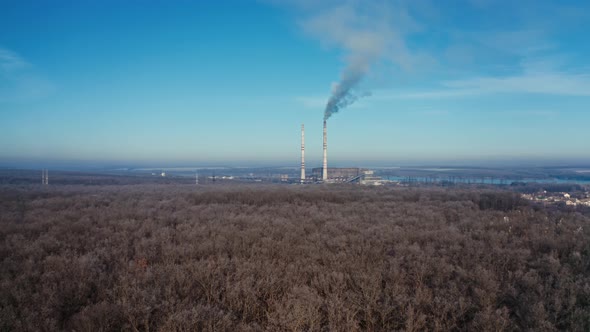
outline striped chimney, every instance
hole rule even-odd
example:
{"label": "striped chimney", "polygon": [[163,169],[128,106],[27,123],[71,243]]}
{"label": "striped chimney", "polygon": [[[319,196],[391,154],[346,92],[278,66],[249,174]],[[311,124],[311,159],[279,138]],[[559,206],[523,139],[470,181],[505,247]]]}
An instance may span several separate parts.
{"label": "striped chimney", "polygon": [[306,176],[305,171],[305,149],[304,144],[305,142],[304,125],[303,123],[301,126],[301,179],[300,179],[302,184],[303,182],[304,184]]}
{"label": "striped chimney", "polygon": [[323,125],[323,165],[322,180],[325,181],[328,179],[328,175],[327,156],[327,129],[326,120],[324,120]]}

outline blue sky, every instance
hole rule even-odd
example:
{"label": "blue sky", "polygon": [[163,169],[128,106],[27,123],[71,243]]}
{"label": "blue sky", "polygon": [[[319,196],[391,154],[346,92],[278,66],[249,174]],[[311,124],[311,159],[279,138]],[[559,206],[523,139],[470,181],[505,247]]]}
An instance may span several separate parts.
{"label": "blue sky", "polygon": [[270,1],[52,1],[0,0],[0,165],[13,166],[35,163],[133,164],[157,166],[188,165],[299,165],[300,124],[305,122],[308,165],[318,164],[321,157],[321,124],[327,100],[351,67],[363,77],[350,93],[367,95],[328,119],[330,160],[333,165],[472,164],[532,161],[537,164],[590,163],[590,41],[590,3],[586,1],[495,1],[491,0],[411,1]]}

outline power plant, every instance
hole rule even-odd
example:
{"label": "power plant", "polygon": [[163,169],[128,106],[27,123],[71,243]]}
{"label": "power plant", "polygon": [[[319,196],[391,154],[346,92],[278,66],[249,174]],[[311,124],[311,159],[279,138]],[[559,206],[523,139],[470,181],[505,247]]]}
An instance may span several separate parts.
{"label": "power plant", "polygon": [[328,168],[327,153],[327,122],[324,118],[323,125],[323,153],[322,166],[313,168],[312,167],[311,172],[306,173],[305,164],[305,127],[303,123],[301,126],[301,162],[299,183],[303,184],[310,183],[348,183],[371,184],[380,184],[381,179],[373,176],[373,172],[368,170],[356,167],[351,167],[345,168],[339,167],[335,168],[335,167]]}

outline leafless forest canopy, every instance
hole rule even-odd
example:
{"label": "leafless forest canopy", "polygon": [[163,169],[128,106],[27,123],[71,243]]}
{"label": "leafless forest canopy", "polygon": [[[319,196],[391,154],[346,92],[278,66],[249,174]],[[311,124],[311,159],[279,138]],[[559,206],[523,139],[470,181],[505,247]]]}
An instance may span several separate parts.
{"label": "leafless forest canopy", "polygon": [[547,208],[530,205],[514,192],[485,189],[402,188],[369,188],[357,186],[203,186],[153,184],[118,186],[0,186],[0,331],[121,331],[372,331],[475,330],[486,331],[555,330],[590,331],[590,212]]}

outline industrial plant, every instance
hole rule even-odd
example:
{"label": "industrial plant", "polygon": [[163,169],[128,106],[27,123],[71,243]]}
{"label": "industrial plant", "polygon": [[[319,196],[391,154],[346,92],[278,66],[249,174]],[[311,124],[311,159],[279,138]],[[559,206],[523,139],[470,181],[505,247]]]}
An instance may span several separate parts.
{"label": "industrial plant", "polygon": [[340,168],[328,167],[327,152],[327,122],[324,118],[323,125],[323,150],[322,167],[316,167],[311,169],[311,176],[306,176],[305,161],[305,128],[303,123],[301,126],[301,174],[299,182],[302,184],[311,183],[353,183],[379,185],[384,182],[381,178],[374,176],[373,171],[356,167]]}

